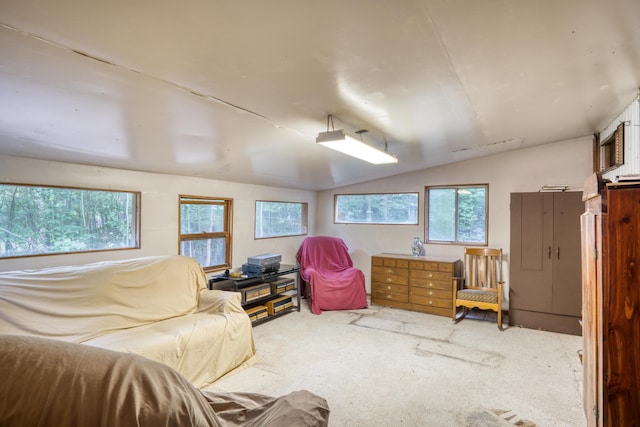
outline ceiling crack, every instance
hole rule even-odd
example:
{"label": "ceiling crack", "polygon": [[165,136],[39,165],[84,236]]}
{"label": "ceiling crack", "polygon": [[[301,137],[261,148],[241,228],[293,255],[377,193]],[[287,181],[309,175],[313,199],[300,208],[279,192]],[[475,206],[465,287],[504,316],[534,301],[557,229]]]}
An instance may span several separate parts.
{"label": "ceiling crack", "polygon": [[264,115],[214,96],[197,91],[172,81],[159,77],[147,74],[138,70],[124,66],[86,52],[71,48],[62,44],[45,38],[36,34],[21,30],[5,23],[0,23],[1,27],[17,32],[35,39],[90,59],[134,73],[144,77],[150,79],[166,84],[178,89],[188,92],[193,95],[209,100],[254,116],[267,121],[275,128],[280,128],[280,125],[274,123],[271,119]]}

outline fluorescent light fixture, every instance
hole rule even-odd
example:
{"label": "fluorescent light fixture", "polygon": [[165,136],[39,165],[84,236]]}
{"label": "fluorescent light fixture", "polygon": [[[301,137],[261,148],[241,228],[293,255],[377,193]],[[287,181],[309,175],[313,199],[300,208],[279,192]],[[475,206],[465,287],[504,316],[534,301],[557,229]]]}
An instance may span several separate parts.
{"label": "fluorescent light fixture", "polygon": [[322,145],[368,162],[374,164],[383,164],[398,163],[397,157],[385,151],[380,150],[350,136],[343,130],[335,130],[333,131],[321,132],[316,139],[317,143]]}
{"label": "fluorescent light fixture", "polygon": [[543,185],[539,191],[543,192],[558,191],[564,192],[565,191],[569,188],[569,185],[561,184],[550,184],[546,185]]}

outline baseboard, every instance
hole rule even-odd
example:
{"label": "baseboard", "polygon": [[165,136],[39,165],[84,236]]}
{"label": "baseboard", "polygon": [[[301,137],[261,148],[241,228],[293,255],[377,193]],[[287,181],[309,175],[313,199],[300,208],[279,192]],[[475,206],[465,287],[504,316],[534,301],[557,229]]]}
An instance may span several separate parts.
{"label": "baseboard", "polygon": [[553,332],[582,336],[582,330],[579,317],[569,316],[556,314],[515,309],[510,309],[509,314],[509,325],[523,327],[531,329],[538,329]]}

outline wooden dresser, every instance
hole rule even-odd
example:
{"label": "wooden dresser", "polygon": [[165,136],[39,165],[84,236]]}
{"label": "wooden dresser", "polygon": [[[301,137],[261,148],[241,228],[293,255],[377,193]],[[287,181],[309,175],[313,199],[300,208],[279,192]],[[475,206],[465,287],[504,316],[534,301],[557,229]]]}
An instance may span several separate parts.
{"label": "wooden dresser", "polygon": [[373,304],[451,317],[453,292],[453,277],[462,275],[462,260],[454,258],[445,258],[425,256],[417,257],[408,255],[383,253],[372,257],[371,286],[371,300]]}

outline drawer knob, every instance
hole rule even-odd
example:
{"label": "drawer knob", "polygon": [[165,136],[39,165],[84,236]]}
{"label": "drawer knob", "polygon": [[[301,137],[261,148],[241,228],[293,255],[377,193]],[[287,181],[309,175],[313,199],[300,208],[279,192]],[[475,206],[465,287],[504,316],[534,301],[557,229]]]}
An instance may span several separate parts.
{"label": "drawer knob", "polygon": [[387,286],[387,289],[390,290],[391,290],[391,286]]}
{"label": "drawer knob", "polygon": [[432,296],[433,294],[432,290],[431,292],[430,290],[428,293],[429,296]]}
{"label": "drawer knob", "polygon": [[429,305],[432,305],[433,304],[432,300],[429,300]]}
{"label": "drawer knob", "polygon": [[391,297],[392,296],[388,294],[387,293],[386,298],[390,299]]}
{"label": "drawer knob", "polygon": [[432,272],[431,274],[430,272],[428,275],[429,278],[432,278],[433,276]]}
{"label": "drawer knob", "polygon": [[387,272],[389,274],[393,274],[394,272],[394,270],[390,269],[388,269]]}
{"label": "drawer knob", "polygon": [[429,282],[428,285],[429,287],[433,287],[433,283],[431,282]]}
{"label": "drawer knob", "polygon": [[386,281],[388,282],[392,282],[392,278],[387,278]]}

